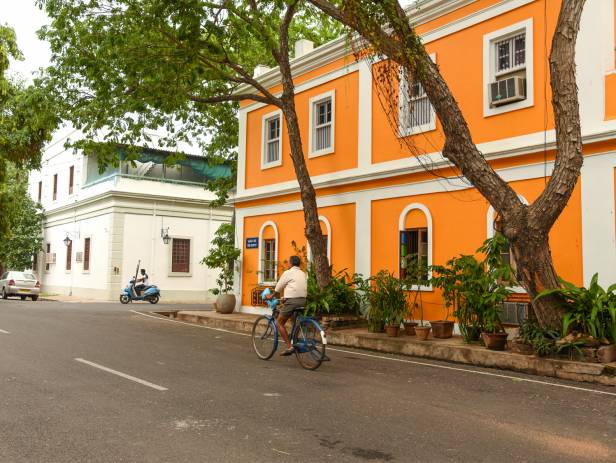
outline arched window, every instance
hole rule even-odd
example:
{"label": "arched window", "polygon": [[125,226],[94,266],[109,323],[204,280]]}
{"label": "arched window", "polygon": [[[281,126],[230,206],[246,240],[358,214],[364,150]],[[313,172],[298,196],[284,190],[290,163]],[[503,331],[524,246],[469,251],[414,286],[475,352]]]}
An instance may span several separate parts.
{"label": "arched window", "polygon": [[[427,207],[419,203],[413,203],[406,207],[402,212],[399,219],[399,274],[401,279],[407,277],[407,270],[414,261],[422,265],[429,267],[432,263],[432,220],[431,215]],[[422,276],[427,281],[431,276],[429,271]]]}
{"label": "arched window", "polygon": [[[319,220],[321,228],[321,231],[324,237],[326,243],[327,255],[328,260],[331,266],[331,235],[332,231],[330,221],[324,216],[319,216]],[[312,255],[309,242],[307,245],[307,252],[308,260],[311,261],[312,259]]]}
{"label": "arched window", "polygon": [[259,283],[274,283],[277,278],[278,254],[278,232],[276,224],[271,221],[266,221],[261,227],[259,234]]}

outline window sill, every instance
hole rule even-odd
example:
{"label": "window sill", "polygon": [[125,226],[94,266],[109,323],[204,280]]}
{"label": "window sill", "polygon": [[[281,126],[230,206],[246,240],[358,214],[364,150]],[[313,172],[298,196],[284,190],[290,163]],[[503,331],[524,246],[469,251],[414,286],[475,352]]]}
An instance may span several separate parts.
{"label": "window sill", "polygon": [[521,66],[493,73],[495,78],[499,78],[505,76],[506,76],[524,71],[526,71],[526,65],[522,66]]}
{"label": "window sill", "polygon": [[424,133],[430,132],[436,130],[436,126],[435,122],[431,122],[431,123],[418,126],[411,129],[399,129],[399,138],[404,138]]}
{"label": "window sill", "polygon": [[534,101],[527,96],[527,98],[523,100],[516,102],[505,104],[501,106],[490,107],[488,103],[488,107],[484,109],[484,118],[502,114],[519,110],[529,108],[534,106]]}
{"label": "window sill", "polygon": [[330,148],[324,149],[319,151],[311,152],[308,154],[308,158],[314,158],[334,153],[334,146]]}
{"label": "window sill", "polygon": [[265,170],[277,167],[279,167],[282,165],[282,161],[281,160],[279,161],[265,164],[264,162],[261,166],[261,170]]}
{"label": "window sill", "polygon": [[166,275],[169,277],[192,277],[192,272],[170,272]]}
{"label": "window sill", "polygon": [[[424,292],[433,292],[434,290],[435,289],[431,286],[423,286],[423,285],[419,287],[419,291]],[[409,291],[409,292],[413,291],[417,291],[417,287],[413,286],[412,288],[408,287],[406,287],[405,286],[404,291]]]}

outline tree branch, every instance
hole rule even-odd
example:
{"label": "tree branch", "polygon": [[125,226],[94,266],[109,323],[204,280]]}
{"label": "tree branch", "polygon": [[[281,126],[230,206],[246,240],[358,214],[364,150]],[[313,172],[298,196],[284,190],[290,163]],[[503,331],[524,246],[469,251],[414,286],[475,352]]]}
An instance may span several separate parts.
{"label": "tree branch", "polygon": [[575,68],[575,54],[576,38],[579,30],[581,17],[586,0],[569,0],[562,5],[550,54],[550,63],[552,95],[552,104],[555,116],[555,122],[557,151],[553,173],[545,189],[530,208],[531,217],[543,225],[545,230],[549,230],[566,205],[575,187],[583,163],[581,130]]}

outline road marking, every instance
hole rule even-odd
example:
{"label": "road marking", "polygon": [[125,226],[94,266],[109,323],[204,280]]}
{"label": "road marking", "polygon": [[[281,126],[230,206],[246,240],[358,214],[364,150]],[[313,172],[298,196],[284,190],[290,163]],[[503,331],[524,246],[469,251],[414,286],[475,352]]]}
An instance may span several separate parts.
{"label": "road marking", "polygon": [[12,334],[8,331],[7,331],[0,329],[0,333],[5,334]]}
{"label": "road marking", "polygon": [[[430,363],[397,358],[380,355],[351,351],[337,348],[333,348],[328,346],[328,350],[343,353],[372,358],[416,365],[461,372],[513,380],[517,382],[526,382],[546,386],[550,386],[616,397],[616,393],[575,386],[525,378],[514,376],[494,373],[444,365]],[[165,321],[183,324],[191,326],[243,336],[251,336],[251,334],[243,333],[200,325],[151,315],[136,311],[129,310],[136,314],[155,319]]]}
{"label": "road marking", "polygon": [[76,361],[93,367],[121,377],[160,391],[166,391],[169,389],[127,374],[117,371],[87,360],[80,358],[75,358]]}

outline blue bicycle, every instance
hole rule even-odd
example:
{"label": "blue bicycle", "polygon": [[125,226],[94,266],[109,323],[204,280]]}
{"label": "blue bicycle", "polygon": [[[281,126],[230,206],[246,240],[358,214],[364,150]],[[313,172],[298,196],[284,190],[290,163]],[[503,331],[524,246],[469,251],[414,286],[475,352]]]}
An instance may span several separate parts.
{"label": "blue bicycle", "polygon": [[[304,308],[297,308],[292,315],[293,324],[289,339],[293,345],[296,358],[302,367],[309,370],[316,370],[327,358],[325,354],[327,342],[325,334],[317,321],[310,317],[302,315]],[[280,301],[276,298],[266,299],[271,293],[267,288],[262,294],[263,299],[267,302],[268,307],[272,310],[272,314],[260,316],[254,323],[252,330],[252,341],[255,352],[260,359],[269,360],[274,354],[278,347],[279,335],[276,318]]]}

